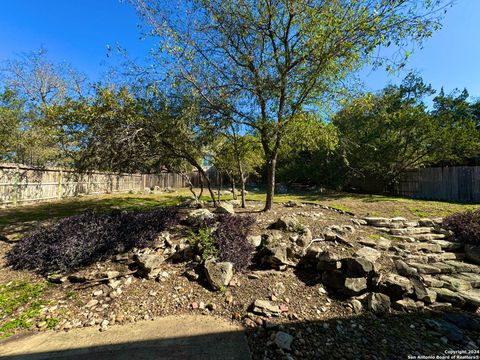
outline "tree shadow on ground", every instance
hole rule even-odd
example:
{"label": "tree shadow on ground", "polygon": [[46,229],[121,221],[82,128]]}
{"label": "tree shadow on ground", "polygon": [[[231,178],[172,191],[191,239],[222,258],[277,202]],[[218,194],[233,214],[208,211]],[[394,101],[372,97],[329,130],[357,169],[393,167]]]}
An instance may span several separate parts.
{"label": "tree shadow on ground", "polygon": [[0,230],[6,235],[14,233],[25,233],[43,223],[51,223],[61,218],[79,214],[89,211],[101,213],[105,213],[117,210],[137,211],[154,209],[156,208],[175,205],[182,200],[182,197],[167,199],[156,199],[126,195],[120,196],[100,198],[84,198],[70,199],[60,202],[45,203],[0,210]]}
{"label": "tree shadow on ground", "polygon": [[[68,344],[64,343],[62,350],[45,352],[41,350],[28,349],[28,354],[18,354],[19,349],[16,342],[21,339],[14,338],[0,342],[2,358],[12,360],[54,359],[193,359],[230,359],[234,360],[267,359],[401,359],[451,355],[456,351],[470,351],[471,359],[477,358],[480,335],[480,320],[478,314],[449,311],[425,311],[420,312],[377,315],[367,312],[358,315],[338,316],[325,320],[290,321],[282,319],[281,324],[270,321],[264,322],[264,326],[258,326],[241,331],[210,333],[202,335],[174,337],[156,339],[153,332],[151,340],[137,340],[135,333],[130,334],[130,341],[114,344],[79,347],[73,334]],[[293,336],[291,344],[285,343],[289,349],[280,349],[275,340],[278,330]],[[9,355],[6,349],[11,350],[13,346],[18,355]],[[245,333],[248,340],[250,354],[244,338]],[[102,338],[106,333],[98,333],[98,339]],[[209,317],[203,316],[204,321],[208,321]]]}

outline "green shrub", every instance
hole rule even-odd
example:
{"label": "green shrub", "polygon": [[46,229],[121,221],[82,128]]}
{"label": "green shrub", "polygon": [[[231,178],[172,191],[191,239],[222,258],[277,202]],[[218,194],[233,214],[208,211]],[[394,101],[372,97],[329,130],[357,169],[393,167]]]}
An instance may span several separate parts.
{"label": "green shrub", "polygon": [[215,244],[215,242],[211,235],[211,230],[207,228],[199,228],[198,233],[192,232],[188,240],[190,247],[197,253],[201,256],[203,260],[207,260],[210,257],[216,257],[218,253],[218,250]]}

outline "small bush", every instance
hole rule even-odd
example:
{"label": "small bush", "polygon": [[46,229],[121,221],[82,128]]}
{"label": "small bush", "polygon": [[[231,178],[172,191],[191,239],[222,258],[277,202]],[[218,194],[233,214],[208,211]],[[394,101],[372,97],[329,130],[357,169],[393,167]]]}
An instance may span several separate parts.
{"label": "small bush", "polygon": [[480,209],[473,211],[468,211],[451,215],[445,218],[443,222],[443,226],[444,228],[453,232],[455,241],[457,241],[465,244],[480,245]]}
{"label": "small bush", "polygon": [[139,212],[102,214],[88,213],[65,218],[47,229],[41,229],[18,242],[7,255],[7,263],[17,269],[34,270],[42,274],[54,272],[69,273],[96,262],[104,260],[117,253],[128,251],[134,247],[143,248],[153,245],[159,233],[177,222],[177,213],[167,209],[160,209],[146,212]]}
{"label": "small bush", "polygon": [[220,222],[216,230],[212,233],[212,237],[218,250],[218,257],[220,261],[228,261],[233,263],[235,270],[240,271],[244,270],[250,265],[252,254],[254,247],[248,242],[247,238],[255,221],[254,217],[247,216],[221,215],[219,218]]}
{"label": "small bush", "polygon": [[200,254],[203,260],[207,260],[209,257],[213,257],[217,256],[218,250],[212,237],[211,236],[211,230],[204,228],[199,228],[198,233],[192,232],[188,240],[190,247],[195,250],[196,253]]}

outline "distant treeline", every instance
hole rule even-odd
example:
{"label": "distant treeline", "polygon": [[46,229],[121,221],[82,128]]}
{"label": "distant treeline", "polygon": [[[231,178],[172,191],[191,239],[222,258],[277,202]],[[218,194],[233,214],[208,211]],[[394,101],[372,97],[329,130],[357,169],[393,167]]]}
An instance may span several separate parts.
{"label": "distant treeline", "polygon": [[[88,84],[86,77],[66,65],[48,63],[43,50],[8,62],[4,68],[0,90],[0,160],[36,166],[56,166],[107,171],[154,173],[164,169],[185,174],[195,168],[202,174],[206,164],[215,166],[232,183],[242,186],[253,176],[264,180],[267,174],[265,154],[267,134],[230,123],[221,117],[216,118],[198,110],[198,102],[181,88],[165,93],[139,83],[126,87],[110,84]],[[277,182],[315,184],[339,188],[344,187],[354,179],[375,178],[387,187],[396,182],[405,171],[419,167],[476,164],[480,153],[480,101],[472,101],[466,90],[445,94],[443,88],[437,93],[419,77],[411,74],[398,86],[390,86],[377,93],[367,93],[351,98],[327,121],[321,120],[316,112],[300,111],[284,133],[277,160]],[[433,97],[433,106],[428,107],[425,100]],[[210,181],[204,176],[205,186]]]}

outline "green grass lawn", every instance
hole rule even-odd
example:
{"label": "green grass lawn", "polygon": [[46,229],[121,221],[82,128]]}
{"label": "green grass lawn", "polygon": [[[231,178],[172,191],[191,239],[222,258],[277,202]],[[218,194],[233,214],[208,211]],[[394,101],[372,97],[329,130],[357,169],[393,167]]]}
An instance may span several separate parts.
{"label": "green grass lawn", "polygon": [[[0,210],[0,228],[13,225],[20,226],[34,222],[54,219],[81,213],[88,211],[107,212],[114,209],[135,210],[146,210],[164,206],[175,205],[188,198],[192,194],[186,189],[180,189],[172,193],[150,194],[114,194],[66,199],[61,201],[30,205]],[[420,200],[374,195],[353,194],[336,192],[296,192],[288,194],[275,195],[275,202],[283,202],[292,201],[327,205],[334,208],[352,213],[358,216],[383,216],[388,217],[401,216],[411,219],[425,217],[443,217],[456,212],[476,209],[480,205],[463,204],[433,201]],[[265,201],[265,192],[249,192],[247,200]],[[201,199],[208,201],[209,197],[205,195]],[[225,200],[232,196],[221,196]]]}

